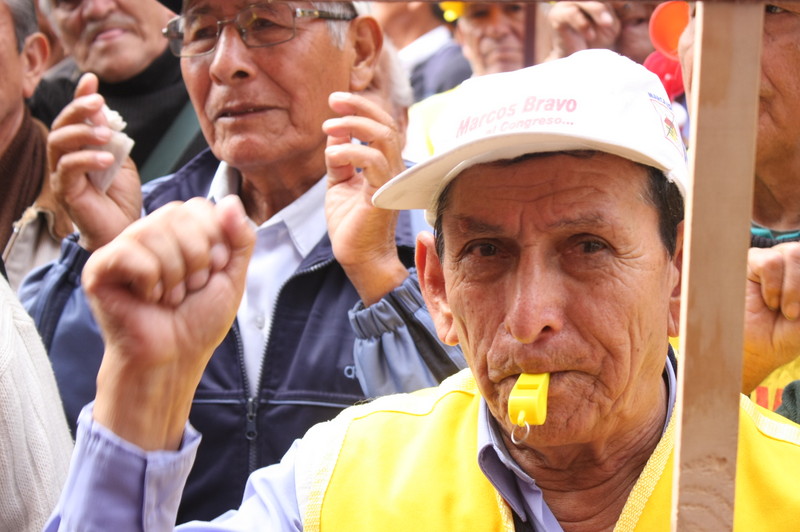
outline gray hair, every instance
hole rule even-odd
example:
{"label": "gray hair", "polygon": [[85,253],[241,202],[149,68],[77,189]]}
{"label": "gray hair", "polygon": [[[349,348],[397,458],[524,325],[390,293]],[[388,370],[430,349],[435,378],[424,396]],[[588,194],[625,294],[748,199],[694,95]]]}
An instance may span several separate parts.
{"label": "gray hair", "polygon": [[413,90],[408,76],[401,62],[396,48],[389,38],[384,39],[382,52],[385,56],[386,65],[386,82],[389,87],[389,95],[391,104],[398,109],[406,109],[414,103],[413,94]]}
{"label": "gray hair", "polygon": [[[310,2],[315,9],[343,15],[357,15],[358,13],[353,2]],[[343,49],[349,25],[342,21],[334,20],[325,20],[333,45],[340,49]]]}
{"label": "gray hair", "polygon": [[34,3],[34,0],[4,0],[10,12],[13,22],[18,52],[22,52],[26,38],[39,30]]}

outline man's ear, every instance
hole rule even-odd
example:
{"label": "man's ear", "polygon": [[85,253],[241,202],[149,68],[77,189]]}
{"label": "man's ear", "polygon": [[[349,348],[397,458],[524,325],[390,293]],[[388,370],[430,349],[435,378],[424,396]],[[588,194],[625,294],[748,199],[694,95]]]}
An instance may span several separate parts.
{"label": "man's ear", "polygon": [[431,315],[440,340],[447,345],[456,345],[459,341],[455,330],[453,316],[447,298],[444,281],[443,266],[437,253],[434,236],[429,232],[423,231],[418,234],[416,244],[416,263],[421,291],[427,307]]}
{"label": "man's ear", "polygon": [[23,97],[27,99],[32,96],[42,77],[45,71],[50,52],[49,44],[44,34],[36,32],[26,37],[21,54],[23,67],[22,78]]}
{"label": "man's ear", "polygon": [[359,16],[351,22],[350,30],[354,43],[355,55],[350,77],[350,90],[355,93],[366,89],[370,84],[377,68],[383,42],[383,33],[377,20],[370,16]]}
{"label": "man's ear", "polygon": [[676,249],[671,261],[673,268],[674,279],[672,280],[673,286],[669,302],[669,310],[668,333],[670,337],[677,337],[680,332],[680,314],[681,300],[682,278],[682,260],[683,250],[684,222],[682,221],[678,226],[676,242]]}

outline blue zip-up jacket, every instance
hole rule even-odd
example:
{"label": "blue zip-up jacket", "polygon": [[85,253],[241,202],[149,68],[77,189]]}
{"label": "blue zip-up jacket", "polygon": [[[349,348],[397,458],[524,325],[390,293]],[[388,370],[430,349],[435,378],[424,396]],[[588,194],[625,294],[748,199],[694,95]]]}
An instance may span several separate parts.
{"label": "blue zip-up jacket", "polygon": [[[189,420],[203,435],[196,462],[187,482],[178,517],[179,522],[194,519],[209,519],[239,505],[248,474],[257,468],[279,461],[292,442],[315,423],[331,419],[345,407],[364,400],[376,389],[389,390],[384,383],[359,383],[370,379],[357,364],[372,372],[386,347],[381,330],[384,320],[401,330],[388,332],[389,341],[407,360],[417,360],[416,365],[393,362],[405,376],[383,375],[374,380],[402,381],[394,391],[402,391],[404,386],[432,385],[462,367],[457,355],[436,342],[432,326],[420,326],[417,319],[405,324],[404,317],[419,311],[418,287],[413,277],[379,303],[393,310],[391,319],[379,316],[363,317],[364,310],[353,312],[353,322],[359,333],[374,336],[363,340],[372,353],[354,358],[354,333],[347,313],[360,302],[356,291],[333,256],[329,237],[325,235],[279,292],[270,336],[262,362],[258,397],[249,397],[243,358],[243,346],[236,321],[212,357],[197,389]],[[77,234],[65,239],[60,260],[30,275],[19,292],[38,327],[50,355],[70,425],[73,431],[81,408],[95,397],[95,381],[104,349],[101,335],[80,285],[80,274],[90,254],[77,244]],[[171,177],[144,188],[144,211],[148,213],[171,201],[207,196],[218,162],[208,149]],[[413,263],[414,237],[407,212],[402,214],[396,236],[401,259],[409,268]],[[412,352],[421,338],[424,353]]]}

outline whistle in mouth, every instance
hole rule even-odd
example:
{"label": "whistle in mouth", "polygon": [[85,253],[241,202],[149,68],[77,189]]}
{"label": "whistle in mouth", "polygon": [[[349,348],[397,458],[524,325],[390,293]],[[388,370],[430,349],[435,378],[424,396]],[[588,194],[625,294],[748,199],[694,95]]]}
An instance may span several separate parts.
{"label": "whistle in mouth", "polygon": [[508,402],[508,412],[511,422],[521,427],[525,425],[542,425],[545,421],[547,410],[547,399],[550,373],[530,374],[523,373],[519,377],[510,394]]}

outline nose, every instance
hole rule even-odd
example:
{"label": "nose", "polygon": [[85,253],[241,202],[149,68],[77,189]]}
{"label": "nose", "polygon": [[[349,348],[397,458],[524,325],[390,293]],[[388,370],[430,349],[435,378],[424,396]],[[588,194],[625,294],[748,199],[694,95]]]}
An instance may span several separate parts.
{"label": "nose", "polygon": [[251,55],[255,51],[246,45],[234,24],[227,24],[222,27],[215,49],[212,53],[212,61],[210,67],[210,75],[215,82],[225,83],[239,79],[247,79],[255,73]]}
{"label": "nose", "polygon": [[565,311],[567,300],[563,287],[564,280],[561,276],[557,265],[540,260],[525,258],[520,261],[518,274],[508,288],[506,316],[504,323],[506,331],[519,342],[525,344],[532,343],[541,338],[557,333],[563,328]]}
{"label": "nose", "polygon": [[81,4],[81,12],[84,18],[90,20],[96,20],[104,18],[106,16],[116,8],[116,0],[83,0]]}
{"label": "nose", "polygon": [[502,6],[498,5],[492,5],[491,8],[489,20],[487,22],[486,32],[488,36],[495,38],[501,37],[511,31],[512,21],[506,13],[502,10]]}

